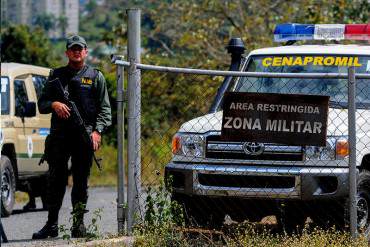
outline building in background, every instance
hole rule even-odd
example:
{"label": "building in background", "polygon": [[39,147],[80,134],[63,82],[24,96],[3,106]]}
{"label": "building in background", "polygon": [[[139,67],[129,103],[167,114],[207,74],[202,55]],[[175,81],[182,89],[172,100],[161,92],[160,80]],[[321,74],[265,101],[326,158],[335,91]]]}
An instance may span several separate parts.
{"label": "building in background", "polygon": [[44,28],[50,38],[63,38],[73,34],[77,34],[79,27],[79,0],[1,0],[1,13],[2,23],[8,23],[23,24],[31,26],[40,26]]}

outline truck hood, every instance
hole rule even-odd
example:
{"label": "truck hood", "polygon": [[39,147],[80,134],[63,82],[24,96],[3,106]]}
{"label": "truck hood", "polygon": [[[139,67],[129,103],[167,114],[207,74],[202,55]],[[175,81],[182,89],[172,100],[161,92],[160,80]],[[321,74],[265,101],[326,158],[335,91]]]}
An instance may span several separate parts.
{"label": "truck hood", "polygon": [[[221,131],[221,127],[223,111],[220,111],[215,113],[205,115],[191,120],[183,124],[180,128],[179,132],[202,133],[213,131]],[[335,136],[348,135],[348,110],[338,109],[334,109],[330,108],[329,111],[327,136]],[[357,135],[364,133],[370,133],[370,110],[362,110],[356,110],[356,125]]]}

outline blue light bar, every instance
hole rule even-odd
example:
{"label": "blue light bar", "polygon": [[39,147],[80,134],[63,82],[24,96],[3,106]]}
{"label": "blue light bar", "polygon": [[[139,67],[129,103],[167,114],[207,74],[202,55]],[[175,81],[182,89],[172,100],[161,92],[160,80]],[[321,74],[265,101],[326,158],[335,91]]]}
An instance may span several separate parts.
{"label": "blue light bar", "polygon": [[313,24],[301,24],[291,23],[287,23],[285,24],[281,24],[276,26],[274,33],[274,38],[276,42],[282,42],[298,40],[312,40],[314,37],[315,25]]}

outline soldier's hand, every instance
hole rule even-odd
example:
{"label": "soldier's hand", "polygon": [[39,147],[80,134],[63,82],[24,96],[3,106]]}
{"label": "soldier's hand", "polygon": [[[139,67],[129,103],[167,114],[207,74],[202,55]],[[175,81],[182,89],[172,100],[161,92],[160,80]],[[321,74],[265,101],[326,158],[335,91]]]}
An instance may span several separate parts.
{"label": "soldier's hand", "polygon": [[52,108],[56,113],[59,118],[66,119],[70,117],[70,109],[67,105],[57,101],[54,101],[51,106]]}
{"label": "soldier's hand", "polygon": [[99,149],[101,142],[101,134],[100,136],[99,132],[95,131],[93,131],[91,135],[92,140],[93,144],[93,148],[95,152],[96,151]]}

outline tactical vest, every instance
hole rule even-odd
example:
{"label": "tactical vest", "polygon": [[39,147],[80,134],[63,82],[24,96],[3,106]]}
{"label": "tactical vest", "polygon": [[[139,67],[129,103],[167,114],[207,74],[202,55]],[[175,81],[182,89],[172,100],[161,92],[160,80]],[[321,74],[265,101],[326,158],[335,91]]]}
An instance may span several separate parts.
{"label": "tactical vest", "polygon": [[98,100],[94,83],[97,77],[99,72],[95,69],[87,65],[83,69],[73,76],[66,74],[67,68],[65,67],[58,69],[54,70],[53,75],[54,78],[58,77],[62,82],[63,85],[68,92],[70,100],[74,101],[86,125],[92,126],[94,128],[96,123],[96,119],[98,106]]}

